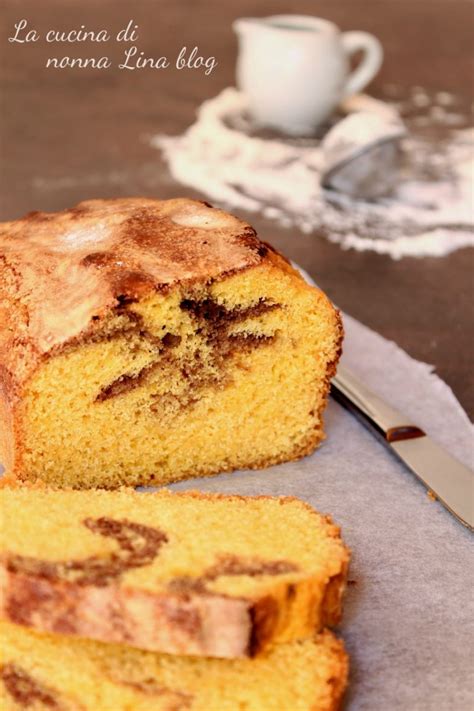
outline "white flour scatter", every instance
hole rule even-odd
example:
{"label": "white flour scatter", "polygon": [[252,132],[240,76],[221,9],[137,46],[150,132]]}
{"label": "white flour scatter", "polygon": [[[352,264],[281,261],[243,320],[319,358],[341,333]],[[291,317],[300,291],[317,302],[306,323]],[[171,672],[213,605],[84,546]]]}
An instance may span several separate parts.
{"label": "white flour scatter", "polygon": [[[398,259],[402,257],[442,256],[463,247],[474,246],[473,199],[474,130],[455,127],[463,120],[453,111],[451,94],[440,92],[433,98],[417,86],[410,99],[416,112],[423,108],[424,115],[410,118],[415,127],[422,117],[429,126],[441,124],[450,128],[444,139],[434,140],[417,131],[402,141],[403,166],[399,184],[391,195],[371,202],[353,198],[321,188],[323,158],[319,139],[288,139],[255,132],[246,116],[245,99],[236,89],[229,88],[200,107],[196,122],[181,136],[153,136],[152,145],[162,150],[175,179],[205,194],[224,207],[260,213],[286,227],[296,227],[307,233],[317,231],[344,249],[369,250]],[[350,110],[400,111],[403,117],[402,102],[386,103],[358,96]]]}

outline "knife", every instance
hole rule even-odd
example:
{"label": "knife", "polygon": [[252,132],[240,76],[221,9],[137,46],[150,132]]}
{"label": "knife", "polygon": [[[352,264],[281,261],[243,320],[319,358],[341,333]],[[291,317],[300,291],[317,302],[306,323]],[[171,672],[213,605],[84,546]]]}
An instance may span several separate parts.
{"label": "knife", "polygon": [[474,531],[474,473],[433,441],[421,428],[411,423],[409,418],[390,406],[361,382],[349,369],[339,365],[337,374],[332,380],[331,393],[335,399],[346,407],[361,420],[363,424],[379,435],[390,448],[460,522],[470,529]]}

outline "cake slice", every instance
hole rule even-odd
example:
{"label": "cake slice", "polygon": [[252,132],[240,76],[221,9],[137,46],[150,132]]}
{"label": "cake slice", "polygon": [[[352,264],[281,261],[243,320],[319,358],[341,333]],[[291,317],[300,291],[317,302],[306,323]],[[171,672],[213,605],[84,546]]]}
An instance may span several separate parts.
{"label": "cake slice", "polygon": [[29,490],[23,487],[17,489],[3,488],[0,492],[0,618],[46,631],[87,637],[170,653],[224,657],[254,656],[273,643],[300,639],[339,621],[349,555],[341,540],[338,527],[304,503],[294,498],[248,497],[162,492],[150,494],[126,491]]}
{"label": "cake slice", "polygon": [[253,660],[227,660],[175,657],[136,650],[128,647],[42,634],[6,623],[0,623],[0,705],[3,711],[17,711],[24,708],[66,711],[234,711],[337,711],[347,682],[348,661],[342,644],[328,631],[320,635],[316,639],[279,645],[263,657]]}
{"label": "cake slice", "polygon": [[249,224],[204,203],[185,199],[164,201],[134,198],[90,201],[56,214],[30,213],[25,218],[0,225],[0,459],[11,479],[42,480],[51,485],[78,488],[154,484],[241,468],[261,468],[311,453],[323,437],[322,415],[341,345],[342,330],[339,315],[322,292],[308,285],[283,257],[260,241]]}

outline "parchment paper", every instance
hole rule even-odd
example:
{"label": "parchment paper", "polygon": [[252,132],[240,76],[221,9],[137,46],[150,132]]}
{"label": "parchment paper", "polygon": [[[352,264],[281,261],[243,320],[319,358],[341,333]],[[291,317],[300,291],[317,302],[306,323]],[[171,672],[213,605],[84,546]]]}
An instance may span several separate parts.
{"label": "parchment paper", "polygon": [[[426,494],[426,490],[402,464],[340,405],[331,400],[326,415],[327,439],[316,453],[302,460],[258,472],[245,471],[173,485],[177,491],[191,488],[228,493],[290,495],[301,497],[321,511],[333,514],[353,555],[349,578],[355,581],[347,590],[344,618],[340,630],[351,658],[351,679],[345,707],[348,711],[471,711],[474,707],[474,624],[472,534]],[[434,374],[430,366],[413,360],[400,348],[346,315],[344,319],[346,334],[343,362],[383,397],[406,414],[462,461],[473,466],[472,425],[448,386]]]}
{"label": "parchment paper", "polygon": [[[300,461],[257,472],[242,471],[207,479],[182,482],[171,488],[252,494],[293,495],[303,498],[322,512],[331,513],[342,528],[343,536],[354,553],[349,578],[354,581],[347,591],[344,619],[340,631],[351,657],[351,680],[345,708],[349,711],[468,711],[474,708],[474,612],[473,589],[474,577],[471,534],[437,503],[429,499],[424,488],[401,463],[341,406],[331,400],[326,415],[327,439],[316,453]],[[449,387],[434,374],[430,366],[411,359],[404,351],[353,319],[345,315],[346,340],[343,361],[371,387],[406,414],[466,464],[473,466],[472,426]]]}

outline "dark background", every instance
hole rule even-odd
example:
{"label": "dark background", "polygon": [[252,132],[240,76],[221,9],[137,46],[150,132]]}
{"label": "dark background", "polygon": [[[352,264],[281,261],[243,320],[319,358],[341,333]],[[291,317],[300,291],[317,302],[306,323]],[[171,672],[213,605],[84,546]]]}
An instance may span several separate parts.
{"label": "dark background", "polygon": [[[0,220],[13,219],[33,209],[52,210],[68,207],[85,198],[130,195],[165,197],[194,194],[172,180],[158,152],[148,145],[149,136],[158,132],[180,133],[192,122],[198,104],[234,82],[236,45],[230,22],[237,17],[293,12],[319,15],[337,23],[343,30],[360,29],[376,33],[385,47],[385,65],[370,90],[379,95],[388,82],[407,89],[414,86],[457,93],[467,107],[474,76],[472,42],[474,4],[467,0],[330,0],[293,2],[234,0],[5,0],[1,3],[0,70],[1,110],[1,163]],[[245,214],[262,236],[306,268],[341,308],[398,344],[416,358],[434,364],[439,375],[448,382],[470,415],[474,416],[473,343],[473,250],[461,250],[442,258],[404,259],[397,261],[368,252],[343,251],[316,234],[306,235]],[[67,29],[84,24],[89,29],[106,28],[113,35],[132,18],[139,26],[139,48],[149,56],[176,56],[181,46],[197,47],[204,56],[214,55],[220,65],[207,78],[201,71],[154,70],[128,71],[43,68],[48,56],[100,56],[107,53],[117,64],[124,48],[111,41],[104,44],[19,44],[8,43],[14,23],[25,17],[43,36],[49,28]]]}

